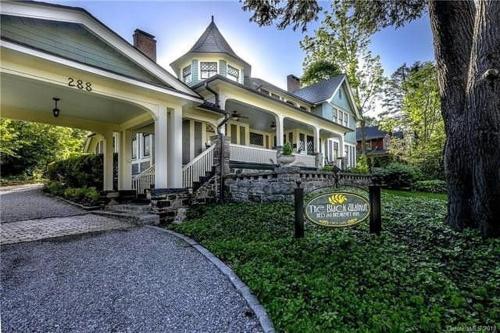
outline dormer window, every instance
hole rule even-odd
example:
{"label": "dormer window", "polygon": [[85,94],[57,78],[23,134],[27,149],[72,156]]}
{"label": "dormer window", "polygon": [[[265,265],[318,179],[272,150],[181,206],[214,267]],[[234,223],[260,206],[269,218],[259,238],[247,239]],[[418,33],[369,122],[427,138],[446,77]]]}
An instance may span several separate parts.
{"label": "dormer window", "polygon": [[207,79],[217,74],[217,62],[201,62],[200,67],[201,80],[202,79]]}
{"label": "dormer window", "polygon": [[191,64],[183,69],[182,76],[184,82],[187,83],[191,82],[192,78]]}
{"label": "dormer window", "polygon": [[236,68],[230,65],[228,65],[227,68],[227,77],[237,82],[239,82],[239,70]]}

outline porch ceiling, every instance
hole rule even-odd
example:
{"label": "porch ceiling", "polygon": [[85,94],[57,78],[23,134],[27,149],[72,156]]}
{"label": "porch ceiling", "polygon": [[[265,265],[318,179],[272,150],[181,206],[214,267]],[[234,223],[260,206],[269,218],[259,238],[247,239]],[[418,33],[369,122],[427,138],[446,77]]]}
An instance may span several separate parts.
{"label": "porch ceiling", "polygon": [[266,112],[259,108],[243,103],[233,100],[228,100],[225,107],[228,112],[232,113],[233,111],[237,111],[240,115],[248,118],[242,118],[240,121],[244,123],[248,123],[252,129],[263,131],[274,131],[271,128],[271,123],[275,120],[275,116],[270,113]]}
{"label": "porch ceiling", "polygon": [[[61,98],[58,104],[60,111],[60,117],[72,118],[112,124],[120,124],[132,118],[142,114],[146,111],[133,104],[100,95],[75,88],[63,87],[29,79],[20,77],[2,72],[1,79],[1,105],[2,113],[6,112],[12,114],[19,110],[19,113],[24,112],[37,116],[37,119],[44,116],[50,122],[54,105],[53,97]],[[53,123],[57,124],[56,118]],[[79,127],[77,123],[74,127]]]}

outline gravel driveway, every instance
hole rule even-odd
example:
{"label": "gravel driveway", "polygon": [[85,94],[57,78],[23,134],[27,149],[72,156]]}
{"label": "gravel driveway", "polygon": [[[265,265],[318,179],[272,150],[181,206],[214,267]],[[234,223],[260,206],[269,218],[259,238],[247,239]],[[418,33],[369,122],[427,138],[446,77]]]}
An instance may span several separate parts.
{"label": "gravel driveway", "polygon": [[0,188],[0,203],[1,207],[0,218],[1,223],[7,223],[26,220],[54,217],[70,216],[87,213],[85,211],[49,197],[45,195],[41,192],[42,185],[25,185],[23,186],[16,186]]}
{"label": "gravel driveway", "polygon": [[[261,328],[255,316],[245,301],[225,276],[201,254],[174,236],[153,228],[141,227],[94,234],[88,234],[1,246],[1,322],[2,332],[260,332]],[[41,212],[25,212],[18,210],[24,216],[33,216]],[[25,206],[24,210],[29,211],[31,206]]]}

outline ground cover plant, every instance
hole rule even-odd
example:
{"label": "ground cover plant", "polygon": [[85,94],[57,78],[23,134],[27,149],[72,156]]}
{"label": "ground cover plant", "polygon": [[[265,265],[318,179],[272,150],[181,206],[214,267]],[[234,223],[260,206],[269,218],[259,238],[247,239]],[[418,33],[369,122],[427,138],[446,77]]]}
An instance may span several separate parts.
{"label": "ground cover plant", "polygon": [[197,240],[233,268],[258,297],[269,313],[278,331],[297,332],[432,332],[471,327],[488,326],[491,330],[500,320],[500,270],[499,265],[500,239],[481,239],[477,231],[455,232],[443,223],[446,210],[446,196],[441,194],[383,191],[383,233],[379,238],[368,233],[366,223],[352,229],[331,230],[308,224],[305,239],[293,239],[293,208],[287,203],[259,204],[232,204],[203,207],[193,212],[187,222],[171,227]]}

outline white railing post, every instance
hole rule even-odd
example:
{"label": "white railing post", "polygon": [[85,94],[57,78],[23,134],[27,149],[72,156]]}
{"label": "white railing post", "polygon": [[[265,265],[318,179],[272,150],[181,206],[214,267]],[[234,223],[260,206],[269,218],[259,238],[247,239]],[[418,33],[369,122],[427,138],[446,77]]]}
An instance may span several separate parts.
{"label": "white railing post", "polygon": [[193,185],[193,183],[199,181],[201,177],[205,176],[212,168],[214,164],[214,157],[213,153],[216,145],[214,145],[204,151],[183,167],[182,172],[182,186],[185,188],[191,188]]}

